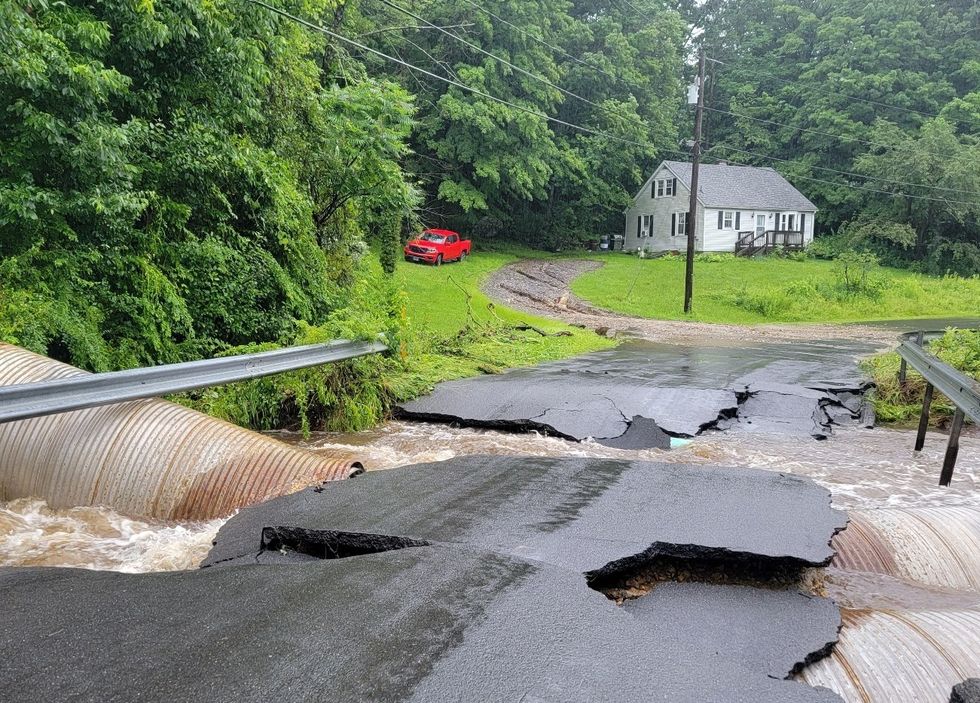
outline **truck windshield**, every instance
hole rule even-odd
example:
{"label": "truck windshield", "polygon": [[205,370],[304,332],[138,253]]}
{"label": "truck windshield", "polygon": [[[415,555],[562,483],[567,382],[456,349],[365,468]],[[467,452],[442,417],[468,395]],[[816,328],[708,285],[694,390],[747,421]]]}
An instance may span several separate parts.
{"label": "truck windshield", "polygon": [[445,243],[446,237],[432,233],[423,233],[421,237],[422,240],[440,244]]}

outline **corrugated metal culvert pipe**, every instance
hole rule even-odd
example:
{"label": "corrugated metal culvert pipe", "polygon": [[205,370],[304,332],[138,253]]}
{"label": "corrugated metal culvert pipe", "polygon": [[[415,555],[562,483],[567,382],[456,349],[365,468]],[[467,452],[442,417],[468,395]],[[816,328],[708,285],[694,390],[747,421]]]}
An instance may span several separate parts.
{"label": "corrugated metal culvert pipe", "polygon": [[[849,703],[874,703],[878,701],[946,703],[955,684],[980,675],[980,505],[900,507],[850,511],[848,528],[834,536],[833,546],[837,553],[831,565],[840,571],[869,577],[870,588],[891,596],[895,604],[872,608],[846,608],[842,610],[843,630],[831,655],[805,668],[800,677],[811,685],[829,686]],[[875,574],[898,580],[900,591],[874,579]],[[910,601],[906,589],[916,594]]]}
{"label": "corrugated metal culvert pipe", "polygon": [[[352,456],[315,454],[161,399],[146,399],[0,424],[0,502],[25,497],[43,498],[52,508],[103,505],[133,516],[178,520],[203,520],[230,515],[235,509],[325,481],[347,478],[364,470]],[[0,385],[22,384],[78,376],[87,372],[11,345],[0,344]]]}

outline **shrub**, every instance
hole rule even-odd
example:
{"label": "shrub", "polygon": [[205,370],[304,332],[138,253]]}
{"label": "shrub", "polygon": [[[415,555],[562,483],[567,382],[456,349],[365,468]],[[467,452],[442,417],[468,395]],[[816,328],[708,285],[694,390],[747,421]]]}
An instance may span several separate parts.
{"label": "shrub", "polygon": [[778,318],[788,312],[793,307],[794,299],[787,290],[773,287],[753,288],[742,286],[734,291],[730,298],[731,303],[745,310],[759,314],[766,318]]}
{"label": "shrub", "polygon": [[[873,377],[876,387],[871,396],[878,418],[883,422],[902,423],[912,423],[920,414],[926,383],[918,373],[909,370],[905,385],[900,385],[897,377],[901,359],[895,351],[874,356],[862,363],[862,367]],[[941,359],[952,366],[980,380],[980,331],[973,330],[949,329],[943,337],[931,343],[929,348]],[[931,405],[930,422],[934,425],[942,425],[953,415],[954,407],[946,397],[937,392]]]}
{"label": "shrub", "polygon": [[695,262],[704,263],[721,263],[730,262],[736,259],[735,255],[731,253],[719,252],[703,252],[695,255]]}
{"label": "shrub", "polygon": [[843,296],[865,296],[871,298],[878,298],[885,289],[885,279],[881,274],[877,256],[870,252],[844,251],[836,257],[835,275],[837,289]]}

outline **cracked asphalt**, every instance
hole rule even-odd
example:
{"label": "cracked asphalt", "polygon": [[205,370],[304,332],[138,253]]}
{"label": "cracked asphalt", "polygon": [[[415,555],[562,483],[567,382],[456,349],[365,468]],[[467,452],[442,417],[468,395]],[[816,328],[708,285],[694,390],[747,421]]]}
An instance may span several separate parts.
{"label": "cracked asphalt", "polygon": [[870,349],[867,345],[840,341],[714,347],[687,347],[652,343],[636,340],[614,349],[538,366],[439,384],[431,394],[399,405],[397,412],[402,418],[522,431],[535,430],[577,441],[589,439],[616,446],[628,440],[630,448],[667,448],[663,436],[694,437],[707,431],[766,432],[825,438],[838,426],[869,426],[874,416],[862,396],[868,385],[856,363]]}
{"label": "cracked asphalt", "polygon": [[844,513],[831,509],[829,492],[806,479],[765,471],[741,471],[607,460],[471,457],[337,481],[242,510],[221,529],[206,569],[171,573],[137,574],[34,568],[0,569],[0,587],[6,606],[0,613],[0,676],[6,701],[66,700],[85,701],[139,700],[284,701],[640,701],[762,703],[840,703],[835,693],[787,679],[806,661],[825,655],[836,640],[842,617],[833,601],[786,588],[669,580],[621,607],[588,584],[587,574],[657,561],[657,544],[696,563],[709,554],[722,568],[728,559],[778,565],[795,571],[830,560],[829,540],[846,522]]}

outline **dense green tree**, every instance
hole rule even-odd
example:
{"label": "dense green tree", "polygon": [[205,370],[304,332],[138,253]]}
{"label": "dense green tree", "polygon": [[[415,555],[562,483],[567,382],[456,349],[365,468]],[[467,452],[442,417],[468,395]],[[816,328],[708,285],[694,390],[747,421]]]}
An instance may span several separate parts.
{"label": "dense green tree", "polygon": [[[677,148],[676,115],[683,97],[680,82],[685,27],[678,13],[649,0],[638,0],[632,9],[617,2],[570,3],[563,0],[480,0],[474,3],[436,0],[408,4],[402,0],[385,3],[376,0],[361,5],[361,15],[348,14],[346,26],[365,35],[379,48],[447,78],[511,103],[507,105],[390,64],[378,63],[373,70],[387,72],[418,96],[419,124],[412,140],[416,156],[412,163],[424,182],[428,199],[424,214],[428,219],[462,227],[482,237],[497,235],[549,247],[573,244],[622,228],[622,210],[656,159]],[[603,135],[577,130],[560,122],[579,125]],[[392,4],[416,14],[411,18]],[[426,22],[446,28],[443,33]]]}
{"label": "dense green tree", "polygon": [[[21,0],[3,4],[0,41],[10,56],[0,67],[0,236],[1,330],[5,338],[94,369],[173,361],[216,353],[229,346],[289,340],[297,321],[323,325],[348,302],[364,236],[377,225],[411,212],[415,194],[400,168],[411,123],[409,96],[397,86],[368,78],[350,58],[304,28],[248,3],[181,0],[154,3],[113,0],[98,3]],[[303,4],[306,12],[329,14],[336,7],[328,0]],[[348,63],[347,78],[337,79],[333,71],[342,61]]]}
{"label": "dense green tree", "polygon": [[[980,197],[974,180],[963,175],[959,155],[974,153],[980,131],[980,6],[971,0],[922,3],[881,0],[857,4],[843,0],[711,0],[686,7],[688,18],[698,26],[698,42],[714,60],[707,90],[709,107],[723,112],[708,112],[708,139],[714,156],[737,162],[774,166],[792,179],[821,208],[819,223],[825,232],[862,218],[877,217],[914,227],[918,236],[914,247],[895,246],[892,258],[923,261],[929,270],[971,272],[969,266],[955,265],[939,249],[960,251],[979,245],[975,203]],[[953,200],[952,191],[937,188],[963,188],[956,199],[969,201],[966,206],[946,207],[940,203],[933,217],[927,202],[889,194],[896,193]],[[936,114],[944,118],[945,128],[928,126]]]}

